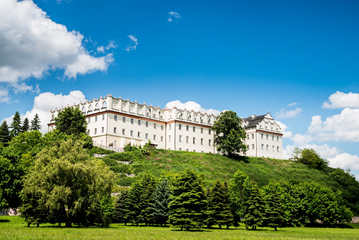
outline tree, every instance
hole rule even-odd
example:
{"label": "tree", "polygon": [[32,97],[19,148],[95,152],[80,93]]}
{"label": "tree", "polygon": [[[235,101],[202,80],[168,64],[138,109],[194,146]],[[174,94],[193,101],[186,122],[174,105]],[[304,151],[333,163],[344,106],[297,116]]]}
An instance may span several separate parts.
{"label": "tree", "polygon": [[29,130],[30,128],[29,122],[28,118],[25,118],[23,122],[22,131],[23,132],[25,132]]}
{"label": "tree", "polygon": [[116,223],[125,223],[126,226],[127,222],[125,215],[126,213],[126,202],[128,195],[129,191],[128,190],[125,190],[121,191],[117,199],[116,200],[114,207],[113,217]]}
{"label": "tree", "polygon": [[83,147],[83,143],[71,139],[49,148],[44,148],[36,157],[35,163],[24,180],[24,186],[21,195],[23,201],[22,216],[28,224],[47,222],[53,223],[58,222],[58,223],[65,222],[67,227],[71,227],[73,223],[82,226],[86,226],[98,223],[105,227],[109,225],[112,208],[111,191],[113,187],[115,177],[113,172],[100,160],[92,159]]}
{"label": "tree", "polygon": [[310,167],[311,168],[322,170],[326,170],[324,169],[328,168],[328,162],[324,159],[320,157],[319,153],[318,153],[313,149],[308,149],[304,148],[303,150],[295,149],[295,151],[294,153],[296,157],[298,162],[302,163]]}
{"label": "tree", "polygon": [[0,132],[0,143],[3,143],[4,146],[7,146],[9,141],[10,141],[10,134],[8,126],[6,121],[3,121],[2,125],[1,123]]}
{"label": "tree", "polygon": [[154,220],[156,224],[160,224],[162,227],[162,224],[166,224],[168,220],[169,215],[169,211],[168,206],[170,200],[171,192],[167,178],[163,178],[157,185],[152,197],[152,198],[148,206],[149,213],[152,217]]}
{"label": "tree", "polygon": [[17,110],[13,118],[13,121],[10,127],[12,130],[10,131],[12,135],[13,136],[17,136],[22,132],[21,119],[20,115],[18,111]]}
{"label": "tree", "polygon": [[149,208],[148,210],[149,203],[151,199],[156,186],[156,180],[154,176],[150,174],[146,173],[142,176],[141,180],[140,185],[141,183],[142,192],[140,196],[140,200],[139,204],[140,210],[140,215],[137,217],[143,220],[144,221],[146,225],[151,222],[152,219],[153,221],[153,216],[152,218]]}
{"label": "tree", "polygon": [[251,188],[250,189],[250,194],[246,203],[247,207],[247,208],[245,216],[245,221],[248,226],[250,226],[255,231],[257,227],[262,225],[265,211],[264,206],[265,208],[265,204],[262,195],[257,186],[253,181]]}
{"label": "tree", "polygon": [[233,218],[229,204],[228,193],[228,188],[226,183],[224,184],[220,184],[222,183],[218,180],[217,180],[214,187],[212,188],[208,197],[208,208],[206,212],[207,216],[207,224],[210,229],[212,225],[219,225],[219,229],[223,225],[227,225],[227,229],[233,220]]}
{"label": "tree", "polygon": [[137,224],[143,220],[138,217],[139,216],[141,212],[140,203],[142,187],[139,181],[137,181],[133,183],[131,188],[128,194],[128,196],[126,200],[125,209],[125,219],[131,222],[133,226],[134,224],[139,225]]}
{"label": "tree", "polygon": [[194,229],[198,229],[202,227],[204,223],[204,219],[207,202],[204,190],[203,183],[203,176],[198,176],[193,170],[187,169],[179,175],[175,184],[172,189],[172,193],[171,200],[169,204],[170,214],[169,218],[169,222],[172,226],[181,228],[181,230],[185,229],[187,230]]}
{"label": "tree", "polygon": [[82,133],[86,133],[87,127],[86,129],[87,124],[86,117],[78,108],[71,107],[67,107],[60,111],[59,111],[58,115],[55,119],[55,123],[56,129],[69,135],[73,134],[75,135],[79,135]]}
{"label": "tree", "polygon": [[265,204],[266,202],[265,208],[264,225],[274,228],[277,232],[277,228],[284,225],[285,223],[285,218],[283,217],[285,214],[283,210],[281,202],[279,196],[281,192],[277,188],[278,186],[274,184],[269,184],[266,190],[267,190],[265,196]]}
{"label": "tree", "polygon": [[241,152],[246,153],[247,148],[244,142],[246,135],[244,128],[242,127],[241,118],[237,116],[236,112],[230,111],[226,111],[220,113],[213,125],[212,128],[215,132],[214,139],[214,143],[217,148],[217,150],[229,156],[233,156]]}
{"label": "tree", "polygon": [[31,130],[35,130],[40,131],[41,129],[40,120],[38,114],[36,113],[33,120],[31,122]]}

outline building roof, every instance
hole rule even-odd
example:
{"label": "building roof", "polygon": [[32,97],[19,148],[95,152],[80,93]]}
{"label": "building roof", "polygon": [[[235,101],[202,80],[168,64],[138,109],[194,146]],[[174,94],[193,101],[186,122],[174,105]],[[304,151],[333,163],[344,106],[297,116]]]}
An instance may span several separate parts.
{"label": "building roof", "polygon": [[255,116],[255,115],[242,119],[248,123],[245,127],[246,128],[256,127],[256,125],[264,119],[267,114],[263,115]]}

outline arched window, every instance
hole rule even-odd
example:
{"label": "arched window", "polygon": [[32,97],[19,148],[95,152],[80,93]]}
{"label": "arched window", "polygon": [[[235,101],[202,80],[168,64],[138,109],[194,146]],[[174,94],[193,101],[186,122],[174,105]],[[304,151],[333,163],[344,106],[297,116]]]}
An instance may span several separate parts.
{"label": "arched window", "polygon": [[85,113],[86,113],[86,109],[85,105],[82,109],[82,112]]}
{"label": "arched window", "polygon": [[89,105],[89,111],[92,111],[92,105]]}
{"label": "arched window", "polygon": [[191,115],[188,115],[187,118],[188,121],[191,121]]}
{"label": "arched window", "polygon": [[106,108],[107,106],[107,104],[105,100],[102,104],[102,108]]}
{"label": "arched window", "polygon": [[178,116],[178,119],[182,119],[183,118],[183,114],[181,112]]}
{"label": "arched window", "polygon": [[211,119],[208,119],[208,124],[211,124]]}
{"label": "arched window", "polygon": [[100,104],[96,103],[95,108],[95,110],[98,110],[99,109],[99,105]]}
{"label": "arched window", "polygon": [[54,114],[52,114],[51,120],[54,120]]}

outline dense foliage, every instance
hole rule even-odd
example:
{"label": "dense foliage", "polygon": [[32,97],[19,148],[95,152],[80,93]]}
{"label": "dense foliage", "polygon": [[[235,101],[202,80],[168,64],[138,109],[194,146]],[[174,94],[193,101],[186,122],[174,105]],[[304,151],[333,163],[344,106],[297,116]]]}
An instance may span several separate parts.
{"label": "dense foliage", "polygon": [[55,119],[55,123],[56,129],[69,135],[74,134],[74,135],[78,135],[82,133],[86,133],[86,129],[87,123],[85,114],[81,112],[78,108],[70,107],[66,107],[68,108],[65,108],[60,111]]}

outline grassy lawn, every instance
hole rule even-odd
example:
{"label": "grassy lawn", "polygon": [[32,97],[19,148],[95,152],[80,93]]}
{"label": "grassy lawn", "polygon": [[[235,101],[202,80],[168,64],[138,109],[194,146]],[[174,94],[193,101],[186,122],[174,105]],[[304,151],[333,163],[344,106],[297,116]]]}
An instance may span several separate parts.
{"label": "grassy lawn", "polygon": [[256,231],[246,231],[243,226],[238,228],[230,228],[230,230],[224,230],[215,229],[191,232],[179,231],[170,228],[160,227],[145,227],[125,226],[117,224],[112,224],[110,228],[60,228],[54,225],[41,225],[38,229],[35,225],[28,228],[22,218],[18,217],[0,216],[0,239],[91,239],[359,239],[359,224],[349,224],[347,228],[284,228],[280,229],[276,232],[269,228],[261,228]]}

